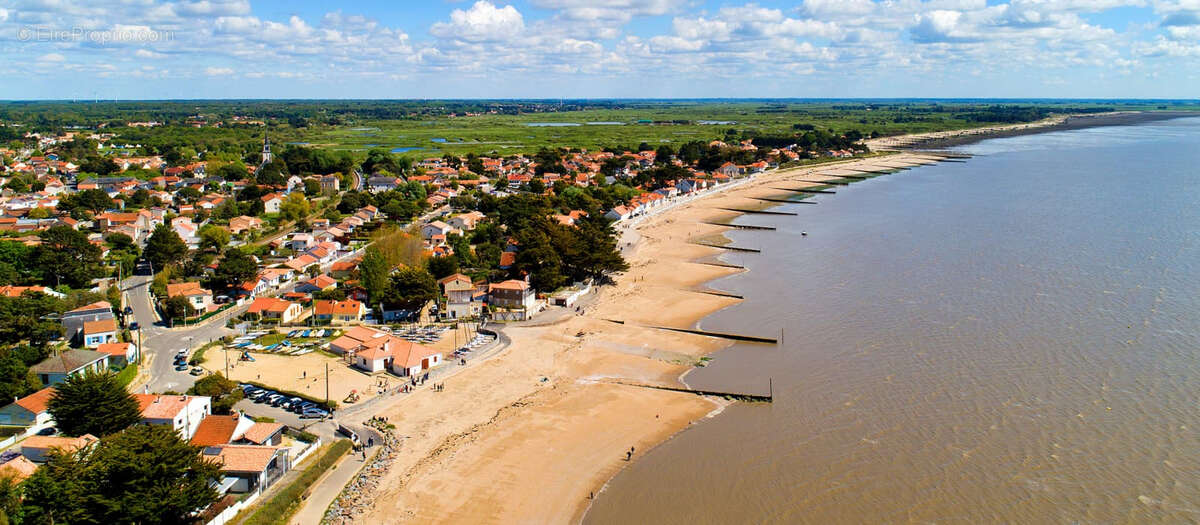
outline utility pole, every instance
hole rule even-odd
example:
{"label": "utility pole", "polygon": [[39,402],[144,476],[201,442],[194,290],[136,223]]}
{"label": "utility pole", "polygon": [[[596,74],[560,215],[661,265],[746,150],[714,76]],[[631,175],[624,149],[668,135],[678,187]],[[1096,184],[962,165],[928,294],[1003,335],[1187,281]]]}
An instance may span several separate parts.
{"label": "utility pole", "polygon": [[329,405],[329,366],[327,361],[325,364],[325,402],[327,408]]}
{"label": "utility pole", "polygon": [[225,372],[225,376],[227,380],[229,377],[229,372],[228,351],[228,347],[224,347]]}

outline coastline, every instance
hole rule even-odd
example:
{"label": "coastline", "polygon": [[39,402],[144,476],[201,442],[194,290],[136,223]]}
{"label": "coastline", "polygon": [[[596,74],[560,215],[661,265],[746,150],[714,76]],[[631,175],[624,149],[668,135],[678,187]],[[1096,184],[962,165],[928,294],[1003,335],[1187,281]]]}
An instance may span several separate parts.
{"label": "coastline", "polygon": [[[378,502],[360,518],[370,522],[541,522],[580,521],[592,499],[626,465],[625,452],[634,446],[636,456],[722,409],[725,404],[696,395],[614,383],[618,381],[681,386],[680,378],[705,356],[730,345],[726,340],[646,327],[650,325],[689,328],[710,314],[740,301],[699,291],[704,284],[742,270],[696,262],[723,253],[721,248],[696,244],[693,239],[720,235],[730,227],[706,223],[727,221],[742,214],[721,207],[766,208],[775,204],[748,200],[746,195],[779,198],[789,195],[767,186],[784,181],[793,187],[818,186],[788,179],[820,177],[816,173],[837,166],[868,166],[880,158],[866,158],[766,172],[621,227],[622,245],[631,268],[587,301],[583,316],[564,309],[547,311],[534,324],[504,328],[513,343],[498,354],[447,379],[443,392],[417,391],[380,410],[402,437],[402,453],[380,484]],[[917,163],[930,163],[916,155],[888,155],[888,163],[909,159]]]}
{"label": "coastline", "polygon": [[937,149],[969,144],[988,139],[1107,126],[1131,125],[1169,119],[1200,116],[1200,112],[1178,111],[1124,111],[1103,113],[1058,115],[1037,122],[905,135],[868,140],[866,142],[873,151],[901,149]]}
{"label": "coastline", "polygon": [[[726,341],[638,326],[651,324],[691,328],[710,314],[739,302],[735,299],[696,292],[708,282],[743,270],[702,264],[724,250],[689,242],[703,237],[721,237],[730,228],[706,223],[727,221],[742,215],[719,207],[768,208],[776,204],[750,201],[746,196],[781,198],[791,195],[766,186],[787,180],[790,187],[806,187],[794,178],[817,179],[816,173],[836,167],[869,166],[879,158],[866,158],[767,172],[716,193],[700,197],[621,227],[622,245],[632,268],[589,299],[583,316],[569,312],[536,325],[505,328],[514,343],[495,357],[447,379],[444,392],[420,391],[379,412],[395,424],[404,441],[401,456],[381,483],[378,501],[363,517],[368,522],[579,522],[610,480],[627,465],[623,452],[634,446],[638,454],[662,444],[694,424],[720,413],[727,404],[693,395],[612,383],[613,379],[680,386],[700,358],[731,345]],[[984,127],[966,136],[921,137],[940,146],[995,137],[1106,125],[1131,122],[1131,114],[1109,115],[1104,119],[1046,121],[1037,125]],[[927,154],[908,152],[886,157],[886,162],[929,163]]]}

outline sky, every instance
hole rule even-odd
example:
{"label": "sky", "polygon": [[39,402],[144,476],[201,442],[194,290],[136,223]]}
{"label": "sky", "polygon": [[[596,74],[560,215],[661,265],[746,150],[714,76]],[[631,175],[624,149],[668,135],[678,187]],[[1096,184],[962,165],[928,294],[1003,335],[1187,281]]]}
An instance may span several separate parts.
{"label": "sky", "polygon": [[421,98],[875,98],[1196,98],[1200,87],[1200,0],[811,0],[750,2],[690,0],[375,0],[352,2],[297,0],[0,0],[0,99]]}

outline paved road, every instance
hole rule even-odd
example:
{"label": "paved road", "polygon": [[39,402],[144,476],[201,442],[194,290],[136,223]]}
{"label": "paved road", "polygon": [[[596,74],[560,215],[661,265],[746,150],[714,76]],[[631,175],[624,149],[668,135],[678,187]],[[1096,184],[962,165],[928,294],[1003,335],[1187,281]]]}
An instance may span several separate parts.
{"label": "paved road", "polygon": [[195,327],[171,328],[157,320],[149,289],[153,279],[153,275],[135,275],[125,281],[122,288],[127,293],[127,303],[134,310],[132,319],[140,324],[140,333],[134,333],[135,338],[140,338],[140,347],[145,358],[143,365],[151,378],[145,386],[152,394],[170,391],[185,392],[197,379],[184,371],[174,371],[173,358],[180,349],[187,348],[191,349],[209,341],[235,332],[225,327],[225,320],[244,311],[245,307],[236,307]]}

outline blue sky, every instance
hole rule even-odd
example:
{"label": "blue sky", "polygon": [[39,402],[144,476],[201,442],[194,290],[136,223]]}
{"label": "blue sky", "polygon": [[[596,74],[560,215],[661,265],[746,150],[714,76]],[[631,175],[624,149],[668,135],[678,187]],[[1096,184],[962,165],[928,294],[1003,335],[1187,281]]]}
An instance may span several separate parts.
{"label": "blue sky", "polygon": [[996,97],[1195,98],[1200,81],[1200,0],[816,0],[751,2],[687,0],[532,0],[319,2],[310,0],[0,0],[0,99],[330,98],[881,97]]}

